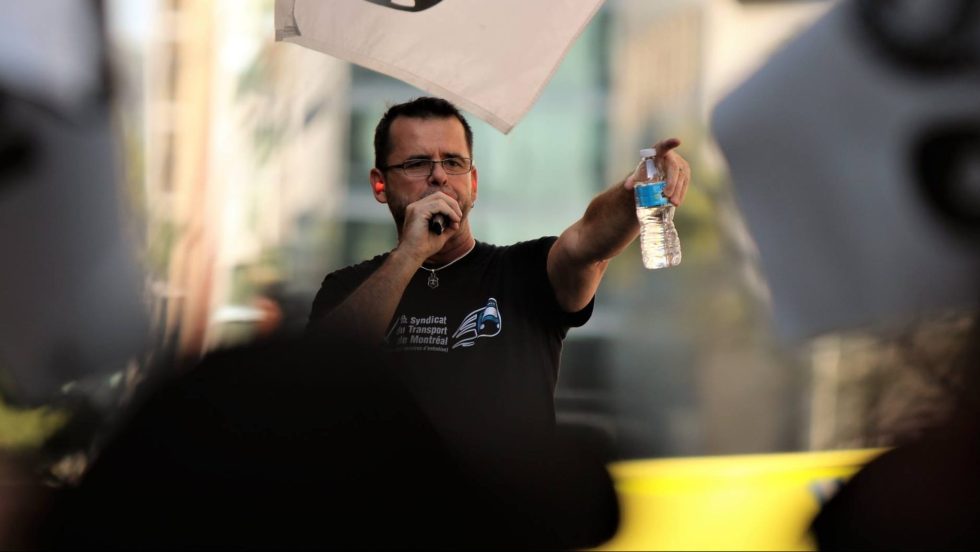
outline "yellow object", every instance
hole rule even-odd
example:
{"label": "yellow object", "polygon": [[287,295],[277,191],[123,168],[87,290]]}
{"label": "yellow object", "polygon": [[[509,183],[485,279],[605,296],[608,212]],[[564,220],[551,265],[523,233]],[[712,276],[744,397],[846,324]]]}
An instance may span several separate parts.
{"label": "yellow object", "polygon": [[819,508],[845,480],[885,449],[857,450],[624,461],[612,464],[610,469],[620,499],[622,518],[620,529],[614,538],[595,550],[813,550],[815,545],[808,533],[809,524]]}
{"label": "yellow object", "polygon": [[15,450],[27,450],[39,448],[46,439],[52,435],[66,423],[68,416],[64,412],[44,407],[29,409],[19,409],[8,406],[0,398],[0,449]]}

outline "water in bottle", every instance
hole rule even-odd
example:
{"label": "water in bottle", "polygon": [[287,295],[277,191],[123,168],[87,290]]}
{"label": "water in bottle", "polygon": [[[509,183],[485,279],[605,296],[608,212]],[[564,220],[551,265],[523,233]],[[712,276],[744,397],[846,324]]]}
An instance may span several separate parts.
{"label": "water in bottle", "polygon": [[640,245],[643,264],[648,270],[679,265],[681,261],[681,249],[679,239],[673,221],[675,208],[663,194],[666,181],[654,161],[656,152],[654,148],[641,149],[641,160],[633,175],[636,211],[641,228],[640,235]]}

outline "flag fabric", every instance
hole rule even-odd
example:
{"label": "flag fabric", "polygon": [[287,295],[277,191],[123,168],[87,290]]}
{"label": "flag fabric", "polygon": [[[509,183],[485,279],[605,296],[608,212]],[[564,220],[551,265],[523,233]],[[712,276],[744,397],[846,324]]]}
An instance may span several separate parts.
{"label": "flag fabric", "polygon": [[276,39],[301,45],[388,75],[453,102],[507,134],[531,107],[570,47],[605,0],[444,0],[277,0],[275,14]]}

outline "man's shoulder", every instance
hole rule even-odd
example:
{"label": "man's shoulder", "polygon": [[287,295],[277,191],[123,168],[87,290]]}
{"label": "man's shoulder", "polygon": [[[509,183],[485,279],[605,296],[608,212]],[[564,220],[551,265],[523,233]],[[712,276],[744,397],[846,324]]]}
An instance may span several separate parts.
{"label": "man's shoulder", "polygon": [[389,253],[385,253],[368,260],[332,271],[325,276],[315,297],[309,319],[311,322],[321,317],[336,306],[370,276],[384,261]]}
{"label": "man's shoulder", "polygon": [[528,270],[535,270],[539,267],[544,270],[549,252],[557,238],[552,235],[539,238],[522,241],[507,245],[496,245],[478,242],[473,260],[469,266],[477,266],[484,265],[508,272],[515,271],[525,277]]}
{"label": "man's shoulder", "polygon": [[492,246],[498,249],[501,253],[521,256],[525,255],[546,254],[557,239],[557,236],[545,236],[535,239],[522,241],[506,246]]}
{"label": "man's shoulder", "polygon": [[374,257],[345,267],[334,270],[326,275],[325,280],[333,278],[347,276],[368,275],[377,269],[384,261],[390,253],[386,252]]}

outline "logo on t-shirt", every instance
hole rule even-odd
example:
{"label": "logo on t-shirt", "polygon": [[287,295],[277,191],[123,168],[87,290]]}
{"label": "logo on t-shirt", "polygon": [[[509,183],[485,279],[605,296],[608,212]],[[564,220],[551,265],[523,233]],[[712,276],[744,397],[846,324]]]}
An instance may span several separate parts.
{"label": "logo on t-shirt", "polygon": [[449,320],[447,315],[430,314],[414,315],[400,314],[394,321],[386,336],[385,342],[395,351],[407,352],[416,351],[439,352],[448,352],[452,349],[471,347],[478,338],[497,336],[501,332],[502,319],[497,300],[491,297],[487,301],[486,305],[469,313],[463,320],[455,332],[450,336],[448,329]]}
{"label": "logo on t-shirt", "polygon": [[452,336],[454,341],[452,348],[472,346],[477,339],[483,337],[493,337],[500,333],[502,326],[502,319],[496,299],[491,297],[485,306],[478,309],[467,315]]}

